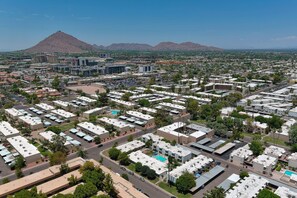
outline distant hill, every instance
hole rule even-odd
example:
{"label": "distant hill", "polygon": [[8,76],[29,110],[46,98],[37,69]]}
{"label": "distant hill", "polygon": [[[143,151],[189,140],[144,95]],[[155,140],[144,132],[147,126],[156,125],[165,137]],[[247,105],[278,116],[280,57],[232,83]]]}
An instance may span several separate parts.
{"label": "distant hill", "polygon": [[202,45],[196,43],[188,42],[181,43],[167,42],[162,42],[155,46],[152,46],[148,44],[132,43],[115,43],[108,46],[98,45],[91,45],[82,41],[81,41],[74,37],[70,35],[60,31],[58,31],[41,41],[36,45],[30,48],[22,51],[30,53],[52,53],[56,52],[65,53],[80,53],[92,51],[103,50],[119,50],[142,51],[221,51],[222,49],[214,47]]}
{"label": "distant hill", "polygon": [[147,44],[131,43],[116,43],[105,47],[103,46],[97,46],[97,49],[114,50],[124,50],[143,51],[221,51],[222,49],[214,47],[208,46],[206,46],[190,42],[186,42],[178,44],[179,43],[169,42],[162,42],[155,46],[152,46]]}
{"label": "distant hill", "polygon": [[162,42],[160,43],[154,47],[153,46],[153,50],[158,51],[218,51],[222,50],[222,49],[214,47],[197,44],[198,43],[186,42],[180,43],[180,44],[172,42]]}
{"label": "distant hill", "polygon": [[151,50],[152,48],[153,47],[147,44],[130,43],[114,43],[116,44],[112,44],[104,48],[107,50],[129,50],[142,51]]}
{"label": "distant hill", "polygon": [[60,31],[58,31],[43,40],[36,45],[28,49],[24,50],[25,52],[32,53],[52,53],[56,52],[65,53],[80,53],[88,51],[93,51],[96,49],[91,45],[79,40],[76,38],[70,35]]}

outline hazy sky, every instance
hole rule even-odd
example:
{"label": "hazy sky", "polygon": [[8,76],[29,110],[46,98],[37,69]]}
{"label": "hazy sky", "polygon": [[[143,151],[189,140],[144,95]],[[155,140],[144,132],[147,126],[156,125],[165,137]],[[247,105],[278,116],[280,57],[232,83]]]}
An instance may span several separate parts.
{"label": "hazy sky", "polygon": [[129,42],[146,43],[154,45],[161,41],[171,41],[178,42],[191,41],[207,45],[211,45],[228,49],[233,48],[284,48],[297,47],[297,0],[291,0],[103,0],[0,0],[0,50],[9,50],[22,49],[30,47],[51,34],[59,30],[63,31],[91,44],[106,45],[118,42]]}

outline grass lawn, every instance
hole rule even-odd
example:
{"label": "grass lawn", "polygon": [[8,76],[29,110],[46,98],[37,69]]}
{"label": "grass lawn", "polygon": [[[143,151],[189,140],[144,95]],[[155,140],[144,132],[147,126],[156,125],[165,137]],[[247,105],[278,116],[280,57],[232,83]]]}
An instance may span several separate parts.
{"label": "grass lawn", "polygon": [[249,133],[246,132],[242,133],[243,135],[249,137],[253,138],[255,135],[254,133]]}
{"label": "grass lawn", "polygon": [[271,143],[280,145],[285,146],[289,146],[285,143],[286,142],[280,139],[269,136],[267,136],[262,139],[265,141]]}
{"label": "grass lawn", "polygon": [[197,120],[192,120],[192,122],[200,124],[207,125],[207,121],[205,120],[199,119]]}
{"label": "grass lawn", "polygon": [[42,155],[46,157],[50,155],[52,153],[50,151],[43,148],[41,147],[43,146],[40,146],[39,145],[38,150]]}
{"label": "grass lawn", "polygon": [[62,124],[58,126],[61,130],[62,132],[63,130],[63,132],[75,127],[75,126],[73,122],[69,122],[71,123]]}
{"label": "grass lawn", "polygon": [[150,181],[150,182],[155,184],[159,181],[159,177],[156,177],[156,179],[152,180],[147,179]]}
{"label": "grass lawn", "polygon": [[127,168],[132,171],[135,172],[135,164],[133,163],[131,163]]}
{"label": "grass lawn", "polygon": [[176,188],[175,186],[170,186],[166,183],[164,182],[160,182],[158,185],[163,189],[179,198],[190,198],[193,196],[190,193],[186,194],[179,193]]}
{"label": "grass lawn", "polygon": [[35,141],[33,144],[35,147],[39,147],[41,145],[39,143]]}

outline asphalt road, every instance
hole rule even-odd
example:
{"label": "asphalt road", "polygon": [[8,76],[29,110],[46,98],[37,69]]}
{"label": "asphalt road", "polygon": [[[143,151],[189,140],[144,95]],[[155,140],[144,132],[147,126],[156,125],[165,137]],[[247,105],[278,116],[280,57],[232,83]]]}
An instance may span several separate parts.
{"label": "asphalt road", "polygon": [[[135,187],[139,189],[143,192],[151,197],[158,198],[166,198],[170,197],[170,195],[162,190],[158,188],[157,188],[152,184],[147,181],[144,181],[140,180],[138,176],[128,174],[129,176],[129,180]],[[98,148],[97,145],[89,148],[85,150],[87,153],[87,158],[93,159],[99,161],[100,157],[100,152],[109,148],[113,146],[116,141],[119,144],[123,144],[121,143],[127,142],[129,135],[127,135],[113,140],[109,142],[103,143],[102,147]],[[49,163],[44,163],[40,164],[30,168],[26,168],[22,169],[24,175],[28,175],[33,173],[38,172],[47,168],[50,167]],[[120,166],[112,162],[108,159],[104,157],[103,164],[103,165],[109,168],[113,171],[120,174],[125,173],[129,173],[124,170],[121,169]],[[134,138],[135,139],[144,134],[149,133],[153,131],[153,129],[149,129],[149,130],[137,132],[136,134],[133,134]],[[0,179],[7,178],[11,181],[17,179],[16,175],[13,173],[0,178]],[[73,153],[67,156],[68,161],[69,160],[74,158],[77,157],[77,153]]]}

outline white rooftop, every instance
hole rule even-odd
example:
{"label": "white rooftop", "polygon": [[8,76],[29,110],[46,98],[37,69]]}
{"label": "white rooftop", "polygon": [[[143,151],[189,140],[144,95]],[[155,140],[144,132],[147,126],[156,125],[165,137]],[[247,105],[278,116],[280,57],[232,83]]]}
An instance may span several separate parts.
{"label": "white rooftop", "polygon": [[289,189],[285,187],[281,186],[279,187],[278,187],[276,191],[274,193],[282,198],[290,198],[297,197],[297,193],[296,192]]}
{"label": "white rooftop", "polygon": [[111,118],[103,117],[99,119],[99,120],[108,124],[114,125],[114,126],[119,128],[130,127],[134,127],[133,125],[129,124],[128,124],[125,122],[121,121],[117,119]]}
{"label": "white rooftop", "polygon": [[244,179],[239,181],[233,188],[226,192],[226,198],[254,198],[259,192],[261,190],[265,188],[268,182],[266,179],[259,176],[253,175],[255,174],[250,174],[249,176],[244,178]]}
{"label": "white rooftop", "polygon": [[90,132],[96,135],[100,135],[99,136],[106,133],[110,133],[106,130],[104,130],[106,129],[100,126],[92,124],[94,123],[86,122],[82,122],[77,125],[77,126]]}
{"label": "white rooftop", "polygon": [[37,148],[33,145],[29,143],[27,139],[21,136],[14,136],[16,137],[7,138],[7,140],[24,158],[38,154],[40,154],[40,153]]}
{"label": "white rooftop", "polygon": [[135,106],[135,104],[131,102],[126,101],[117,99],[110,99],[110,100],[115,102],[119,104],[121,104],[125,106],[131,107]]}
{"label": "white rooftop", "polygon": [[[58,134],[53,133],[55,132],[50,131],[46,131],[44,132],[40,132],[39,135],[42,136],[42,137],[50,142],[52,142],[52,138]],[[70,145],[71,143],[67,141],[66,141],[64,145],[67,146],[65,145]]]}
{"label": "white rooftop", "polygon": [[159,175],[160,175],[166,172],[167,170],[167,164],[160,161],[143,153],[141,151],[137,151],[129,154],[129,159],[136,163],[139,162],[143,165],[145,165],[149,167],[153,170]]}
{"label": "white rooftop", "polygon": [[79,97],[76,98],[78,99],[85,102],[90,103],[95,102],[97,101],[88,97],[83,96],[79,96]]}
{"label": "white rooftop", "polygon": [[152,139],[153,143],[154,142],[164,139],[162,136],[159,136],[152,133],[147,133],[149,134],[145,134],[141,136],[142,138],[147,140]]}
{"label": "white rooftop", "polygon": [[66,107],[70,105],[70,103],[65,101],[57,100],[55,101],[53,101],[53,103],[59,106]]}
{"label": "white rooftop", "polygon": [[139,109],[150,113],[157,113],[157,110],[152,108],[144,107],[142,107]]}
{"label": "white rooftop", "polygon": [[18,110],[19,109],[11,108],[9,109],[5,109],[5,113],[6,112],[14,117],[19,116],[21,116],[25,114],[23,112]]}
{"label": "white rooftop", "polygon": [[267,146],[264,152],[264,154],[269,155],[280,157],[287,152],[286,151],[284,148],[282,148],[275,146],[272,145],[268,147]]}
{"label": "white rooftop", "polygon": [[276,164],[277,163],[277,159],[274,157],[272,157],[267,155],[261,154],[263,155],[259,155],[257,158],[253,159],[253,163],[254,162],[261,164],[265,167],[268,167],[272,165],[272,166]]}
{"label": "white rooftop", "polygon": [[54,108],[54,107],[45,103],[39,103],[41,104],[36,104],[36,106],[42,109],[47,111],[55,109]]}
{"label": "white rooftop", "polygon": [[203,168],[205,166],[212,162],[214,160],[211,158],[209,158],[203,155],[198,155],[198,156],[194,158],[189,161],[186,162],[180,166],[176,168],[169,173],[172,177],[178,178],[180,176],[186,171],[190,172],[188,173],[193,173],[198,170]]}
{"label": "white rooftop", "polygon": [[180,110],[184,110],[187,108],[185,107],[184,106],[175,104],[162,102],[163,103],[159,103],[159,105],[167,107],[174,109]]}
{"label": "white rooftop", "polygon": [[287,158],[290,160],[297,160],[297,152],[293,153]]}
{"label": "white rooftop", "polygon": [[70,112],[68,112],[62,109],[56,109],[51,111],[53,112],[51,113],[54,113],[64,118],[71,118],[76,116],[76,115]]}
{"label": "white rooftop", "polygon": [[28,124],[32,126],[38,125],[43,123],[42,122],[40,118],[38,117],[32,117],[27,115],[25,116],[20,116],[19,119]]}
{"label": "white rooftop", "polygon": [[190,155],[192,152],[189,150],[184,148],[177,145],[176,146],[172,146],[171,144],[161,140],[159,141],[157,141],[153,143],[153,145],[163,149],[166,151],[173,153],[178,156],[181,156],[182,157]]}
{"label": "white rooftop", "polygon": [[4,135],[2,136],[6,136],[4,137],[9,136],[19,134],[19,131],[15,128],[10,125],[11,124],[5,121],[1,121],[3,122],[0,122],[0,133]]}
{"label": "white rooftop", "polygon": [[248,149],[250,148],[242,147],[240,148],[239,148],[235,150],[234,149],[230,155],[231,156],[235,156],[240,157],[246,159],[254,153],[250,150]]}
{"label": "white rooftop", "polygon": [[102,111],[100,110],[107,108],[105,107],[99,107],[101,108],[96,108],[85,111],[84,113],[89,114],[99,111]]}
{"label": "white rooftop", "polygon": [[127,111],[126,114],[134,117],[142,119],[148,121],[153,119],[155,117],[149,116],[151,115],[140,113],[142,112],[132,111]]}
{"label": "white rooftop", "polygon": [[158,130],[168,133],[172,134],[176,136],[181,136],[188,137],[188,136],[182,133],[180,133],[176,131],[174,130],[176,130],[185,126],[186,126],[186,123],[180,122],[176,122],[170,125],[165,126],[158,129]]}
{"label": "white rooftop", "polygon": [[197,131],[189,135],[196,138],[199,138],[207,134],[201,131]]}
{"label": "white rooftop", "polygon": [[118,149],[122,152],[128,152],[132,151],[136,149],[138,149],[144,146],[145,144],[142,142],[138,140],[133,140],[133,141],[125,143],[125,144],[115,147]]}

